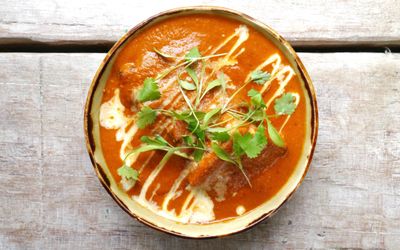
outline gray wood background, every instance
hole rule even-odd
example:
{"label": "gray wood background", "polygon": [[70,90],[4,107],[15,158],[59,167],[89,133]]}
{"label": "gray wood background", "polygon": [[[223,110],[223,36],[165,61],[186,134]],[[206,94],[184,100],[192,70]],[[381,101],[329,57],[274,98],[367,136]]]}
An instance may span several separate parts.
{"label": "gray wood background", "polygon": [[[88,87],[104,53],[57,53],[57,46],[84,45],[88,48],[99,44],[110,45],[129,28],[144,19],[160,11],[179,6],[188,5],[187,1],[73,1],[18,1],[0,0],[0,50],[18,45],[26,52],[34,46],[50,47],[53,53],[31,53],[15,51],[0,53],[0,179],[0,249],[282,249],[333,248],[400,249],[400,53],[383,53],[385,46],[396,49],[400,48],[400,2],[396,0],[371,1],[318,0],[250,1],[193,1],[192,5],[209,4],[230,7],[247,13],[272,26],[298,47],[307,47],[311,53],[299,53],[313,80],[317,92],[320,116],[319,136],[314,159],[306,179],[294,197],[272,218],[246,232],[226,238],[209,240],[186,240],[163,234],[147,227],[132,219],[119,208],[102,188],[93,170],[84,145],[82,123],[83,107]],[[381,52],[368,52],[368,46],[380,46]],[[360,48],[366,50],[361,53],[347,53]],[[319,53],[320,49],[327,47],[330,52]]]}

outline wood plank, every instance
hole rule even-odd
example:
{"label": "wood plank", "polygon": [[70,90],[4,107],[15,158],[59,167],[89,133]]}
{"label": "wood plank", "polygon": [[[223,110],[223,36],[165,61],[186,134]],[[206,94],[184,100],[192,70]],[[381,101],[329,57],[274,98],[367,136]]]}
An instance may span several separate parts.
{"label": "wood plank", "polygon": [[111,248],[152,249],[225,249],[326,248],[367,248],[396,249],[400,244],[400,130],[400,54],[354,53],[304,53],[300,54],[313,79],[317,91],[320,115],[320,127],[317,147],[311,168],[303,184],[293,198],[271,219],[246,232],[228,238],[200,241],[184,240],[155,231],[132,219],[120,209],[103,189],[93,171],[84,146],[82,126],[82,108],[91,79],[104,54],[37,54],[3,53],[0,57],[2,68],[0,75],[0,157],[1,166],[0,181],[4,191],[0,193],[0,249],[20,248],[55,249],[107,249]]}
{"label": "wood plank", "polygon": [[400,46],[400,2],[396,0],[383,0],[378,3],[374,0],[358,1],[346,1],[342,0],[330,1],[311,0],[307,1],[285,0],[281,1],[265,0],[250,1],[232,0],[196,0],[189,2],[182,0],[172,1],[135,1],[123,0],[118,2],[105,0],[97,1],[77,1],[47,0],[23,1],[3,0],[0,9],[0,45],[24,45],[45,43],[54,45],[71,44],[102,44],[111,45],[129,29],[141,21],[159,12],[173,8],[190,5],[211,5],[228,7],[248,14],[262,21],[275,29],[296,46],[315,46],[362,45],[388,46],[393,45]]}

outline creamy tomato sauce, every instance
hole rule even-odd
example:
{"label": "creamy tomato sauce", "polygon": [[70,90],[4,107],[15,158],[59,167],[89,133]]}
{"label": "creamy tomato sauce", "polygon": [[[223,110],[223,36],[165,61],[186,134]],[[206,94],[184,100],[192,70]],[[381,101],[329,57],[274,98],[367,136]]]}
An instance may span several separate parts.
{"label": "creamy tomato sauce", "polygon": [[[102,97],[102,104],[120,106],[112,112],[120,112],[120,115],[113,115],[115,125],[101,126],[100,131],[102,148],[106,162],[115,180],[122,181],[116,170],[122,165],[126,153],[140,144],[140,136],[152,134],[152,128],[138,129],[134,121],[128,122],[127,117],[133,116],[138,112],[133,101],[134,89],[140,87],[147,77],[154,77],[162,71],[171,66],[171,62],[153,52],[155,48],[172,55],[183,55],[196,45],[203,55],[229,52],[236,46],[229,60],[219,69],[230,78],[228,91],[231,95],[246,79],[249,73],[261,65],[262,69],[276,76],[271,82],[269,87],[263,90],[263,86],[250,84],[239,94],[237,98],[247,98],[247,91],[253,88],[263,92],[264,102],[269,104],[267,112],[273,114],[273,100],[280,95],[275,95],[281,86],[285,92],[296,93],[296,110],[291,116],[282,116],[271,120],[285,141],[287,150],[285,155],[251,179],[251,188],[248,184],[231,195],[220,200],[204,191],[191,189],[188,181],[182,171],[187,171],[188,161],[178,156],[172,156],[163,167],[156,169],[166,152],[156,151],[144,152],[130,162],[131,166],[140,171],[140,177],[133,187],[121,185],[132,198],[162,215],[187,223],[210,223],[238,216],[256,207],[273,197],[287,181],[299,160],[305,138],[306,112],[304,93],[298,78],[290,68],[288,61],[275,45],[256,30],[237,21],[216,15],[201,14],[168,18],[141,31],[121,50],[113,66]],[[174,93],[169,85],[173,84],[173,74],[159,83],[162,95],[170,96],[171,100],[164,100],[164,110],[173,107]],[[166,124],[163,133],[167,135],[174,126],[168,126],[168,118],[157,118],[158,124]],[[189,219],[196,211],[187,209],[197,202],[200,219]],[[208,211],[211,216],[205,216],[203,211]],[[235,36],[224,44],[227,38]],[[121,139],[130,137],[129,141]],[[271,62],[264,63],[269,58]],[[151,177],[151,182],[147,181]]]}

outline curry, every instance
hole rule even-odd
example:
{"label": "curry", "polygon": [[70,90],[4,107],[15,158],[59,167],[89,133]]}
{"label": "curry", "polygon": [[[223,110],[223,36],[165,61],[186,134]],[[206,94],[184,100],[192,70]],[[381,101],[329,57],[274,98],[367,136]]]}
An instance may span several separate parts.
{"label": "curry", "polygon": [[104,89],[100,111],[100,140],[106,162],[114,178],[125,192],[141,205],[166,218],[183,223],[211,223],[240,216],[272,198],[288,180],[301,156],[306,133],[306,107],[304,87],[285,57],[276,46],[257,30],[236,20],[212,14],[190,14],[164,19],[142,30],[120,50]]}

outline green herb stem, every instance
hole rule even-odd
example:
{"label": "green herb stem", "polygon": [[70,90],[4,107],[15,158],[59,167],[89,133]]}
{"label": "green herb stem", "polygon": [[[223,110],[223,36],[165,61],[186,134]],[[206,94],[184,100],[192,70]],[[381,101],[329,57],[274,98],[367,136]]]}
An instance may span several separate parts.
{"label": "green herb stem", "polygon": [[200,125],[200,121],[199,121],[198,117],[197,117],[193,107],[189,99],[186,95],[181,87],[179,87],[180,91],[192,113],[197,123],[195,129],[194,127],[193,131],[197,131],[196,130],[199,126]]}
{"label": "green herb stem", "polygon": [[248,80],[238,89],[229,97],[227,101],[223,106],[221,112],[221,114],[225,113],[227,109],[226,109],[228,104],[230,103],[235,96],[251,82],[250,78],[249,80]]}

